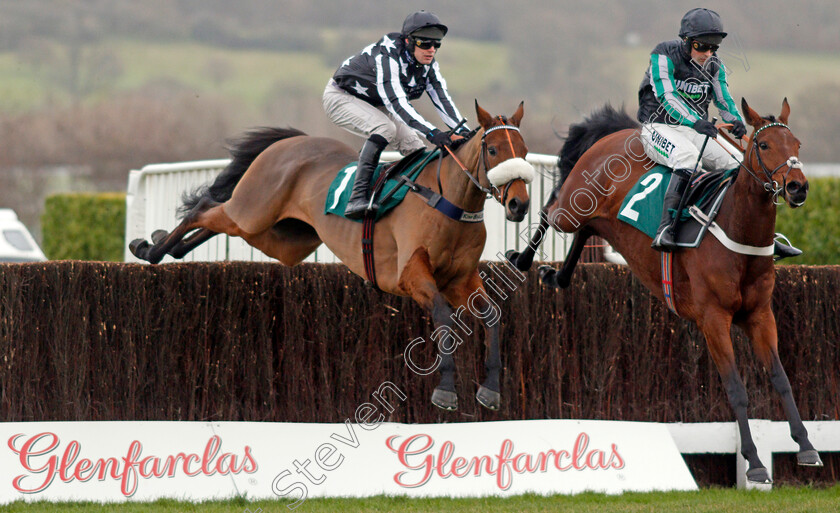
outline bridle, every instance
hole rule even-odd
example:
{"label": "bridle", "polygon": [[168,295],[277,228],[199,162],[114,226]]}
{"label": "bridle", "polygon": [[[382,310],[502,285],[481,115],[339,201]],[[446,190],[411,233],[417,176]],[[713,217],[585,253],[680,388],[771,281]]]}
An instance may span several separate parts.
{"label": "bridle", "polygon": [[[751,154],[755,153],[759,165],[765,176],[766,180],[760,178],[742,162],[741,165],[772,197],[773,203],[777,205],[781,204],[779,197],[785,190],[789,173],[794,169],[802,169],[802,162],[795,156],[788,157],[788,159],[772,170],[768,169],[761,156],[761,149],[758,142],[758,135],[763,131],[772,127],[782,127],[792,132],[786,124],[778,122],[771,122],[757,129],[753,135],[749,150],[745,155],[744,160],[745,162],[749,160]],[[782,185],[779,185],[772,177],[781,169],[787,165],[788,170],[784,175]]]}
{"label": "bridle", "polygon": [[[469,178],[471,182],[489,198],[494,197],[500,204],[504,205],[511,186],[515,180],[511,180],[504,185],[502,190],[491,183],[489,187],[484,187],[475,176],[472,175],[469,171],[448,146],[444,146],[464,174]],[[487,128],[482,135],[481,142],[481,147],[477,172],[484,168],[484,173],[486,177],[488,172],[486,153],[488,152],[486,140],[487,135],[498,130],[504,130],[512,153],[512,158],[516,158],[516,152],[514,148],[510,134],[511,131],[519,133],[520,131],[519,127],[512,125],[506,123],[502,116],[498,116],[501,123],[503,124]],[[441,161],[439,161],[438,170],[438,183],[439,189],[442,195],[442,189],[440,179],[440,169]]]}

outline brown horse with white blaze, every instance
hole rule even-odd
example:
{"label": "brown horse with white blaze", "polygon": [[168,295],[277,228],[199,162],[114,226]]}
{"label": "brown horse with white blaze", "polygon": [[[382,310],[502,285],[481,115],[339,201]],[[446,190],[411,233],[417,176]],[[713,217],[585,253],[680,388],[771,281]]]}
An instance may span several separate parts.
{"label": "brown horse with white blaze", "polygon": [[[742,166],[721,205],[715,221],[730,239],[744,246],[726,245],[708,234],[697,248],[680,250],[672,254],[672,294],[677,314],[696,323],[704,335],[737,420],[741,438],[741,452],[750,465],[746,476],[751,482],[770,482],[769,475],[757,454],[748,423],[746,390],[737,370],[730,331],[733,322],[748,334],[757,357],[770,372],[771,383],[780,395],[791,429],[791,436],[799,444],[798,464],[821,467],[819,455],[811,444],[792,395],[791,387],[778,355],[776,321],[771,306],[776,273],[772,253],[778,197],[794,208],[803,205],[809,188],[798,157],[800,143],[787,126],[790,108],[785,98],[778,121],[773,115],[763,119],[742,99],[746,121],[755,129],[747,140]],[[541,223],[527,250],[509,256],[520,270],[528,269],[549,225],[562,232],[576,233],[570,252],[559,272],[545,265],[539,270],[543,282],[556,287],[566,287],[588,236],[603,236],[626,260],[630,268],[653,295],[664,301],[661,254],[651,248],[651,237],[618,219],[619,210],[628,192],[654,164],[644,155],[638,122],[608,106],[581,123],[572,126],[560,155],[561,180],[541,213]],[[764,250],[752,255],[747,247]]]}
{"label": "brown horse with white blaze", "polygon": [[[377,286],[385,292],[410,297],[431,313],[437,330],[452,331],[454,308],[469,307],[481,310],[492,306],[477,269],[487,235],[481,216],[488,193],[504,205],[507,219],[520,222],[530,206],[526,183],[533,179],[534,170],[524,159],[528,150],[518,129],[524,112],[522,103],[511,117],[492,116],[475,102],[479,128],[469,140],[459,141],[451,155],[430,161],[415,182],[438,193],[455,206],[472,215],[469,222],[449,217],[429,206],[423,197],[409,193],[400,205],[375,223],[374,258]],[[337,172],[356,159],[359,152],[336,140],[309,136],[295,129],[262,129],[251,132],[232,148],[233,161],[211,184],[185,199],[183,221],[170,233],[160,230],[152,234],[152,243],[139,238],[129,245],[134,256],[157,264],[167,253],[179,258],[218,233],[241,237],[255,248],[289,266],[298,264],[323,243],[356,274],[366,277],[362,246],[363,224],[324,213],[327,194]],[[487,353],[486,365],[487,375],[476,396],[483,406],[498,410],[500,403],[499,322],[484,322]],[[433,404],[450,411],[457,408],[452,350],[441,346],[435,367],[441,372],[441,380],[432,397]]]}

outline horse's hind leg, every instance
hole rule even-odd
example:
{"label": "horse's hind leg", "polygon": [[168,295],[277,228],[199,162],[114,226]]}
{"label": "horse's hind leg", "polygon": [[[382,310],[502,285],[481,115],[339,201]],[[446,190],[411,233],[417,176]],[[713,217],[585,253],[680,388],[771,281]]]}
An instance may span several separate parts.
{"label": "horse's hind leg", "polygon": [[258,249],[268,256],[276,259],[285,265],[290,266],[296,265],[302,261],[322,244],[320,239],[313,240],[308,242],[299,240],[291,240],[279,234],[271,229],[269,229],[258,234],[243,234],[242,236],[248,244]]}
{"label": "horse's hind leg", "polygon": [[771,483],[768,471],[758,457],[757,449],[751,435],[747,414],[748,398],[744,384],[737,370],[730,333],[732,314],[719,308],[707,307],[704,312],[703,317],[697,322],[705,336],[709,350],[721,377],[731,406],[734,411],[739,429],[741,441],[741,453],[748,463],[749,467],[746,473],[748,481],[759,483]]}
{"label": "horse's hind leg", "polygon": [[421,307],[431,312],[435,328],[431,337],[437,344],[440,353],[431,367],[423,367],[412,360],[411,351],[414,341],[405,352],[406,364],[414,372],[421,375],[427,375],[439,369],[441,376],[440,383],[434,390],[431,401],[436,406],[449,411],[457,409],[457,397],[455,389],[455,363],[452,354],[460,343],[460,337],[452,331],[453,317],[453,310],[439,290],[433,276],[429,256],[425,249],[419,248],[412,255],[401,274],[399,280],[399,286],[409,294]]}
{"label": "horse's hind leg", "polygon": [[[218,233],[205,229],[200,229],[186,237],[179,242],[168,251],[168,254],[174,258],[181,259],[188,253],[216,235]],[[153,244],[157,244],[162,242],[169,236],[169,232],[162,230],[155,230],[150,237]]]}
{"label": "horse's hind leg", "polygon": [[218,234],[218,233],[205,228],[197,231],[181,241],[169,251],[169,254],[175,258],[180,259],[193,250],[205,242]]}
{"label": "horse's hind leg", "polygon": [[131,242],[129,246],[132,253],[137,257],[154,264],[159,262],[167,254],[174,250],[191,231],[201,228],[205,229],[190,237],[188,241],[196,241],[205,242],[202,238],[206,236],[207,232],[237,235],[241,232],[233,221],[225,214],[221,204],[205,197],[201,199],[176,228],[161,241],[162,234],[158,231],[155,238],[159,240],[153,244],[141,239],[137,239]]}
{"label": "horse's hind leg", "polygon": [[792,437],[797,443],[800,449],[797,455],[798,464],[806,466],[819,466],[823,465],[818,453],[811,443],[792,394],[792,389],[788,378],[779,358],[778,350],[776,322],[771,309],[767,307],[753,312],[744,320],[738,323],[745,331],[753,343],[754,350],[762,364],[770,371],[772,383],[776,391],[781,397],[784,410],[789,423]]}

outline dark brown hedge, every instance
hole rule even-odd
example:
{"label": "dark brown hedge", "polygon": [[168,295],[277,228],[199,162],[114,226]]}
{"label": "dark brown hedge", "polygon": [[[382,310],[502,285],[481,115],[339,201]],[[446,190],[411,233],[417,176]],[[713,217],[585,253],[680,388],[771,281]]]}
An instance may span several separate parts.
{"label": "dark brown hedge", "polygon": [[[438,378],[417,376],[404,365],[403,349],[418,336],[430,341],[415,353],[418,361],[432,361],[431,318],[410,300],[371,290],[343,266],[317,264],[288,268],[273,264],[231,263],[144,265],[64,261],[0,266],[0,421],[73,420],[217,420],[342,422],[386,380],[393,383],[408,395],[388,420],[419,423],[542,418],[580,418],[670,422],[731,421],[732,414],[699,330],[665,310],[625,268],[604,264],[581,264],[569,289],[558,292],[541,287],[533,272],[506,301],[493,295],[502,310],[503,409],[495,414],[479,407],[472,398],[484,374],[482,331],[470,314],[472,333],[458,349],[460,411],[451,414],[433,408],[428,400]],[[804,420],[840,420],[840,324],[838,310],[840,267],[780,266],[774,302],[779,330],[780,352]],[[751,400],[751,417],[784,420],[782,409],[765,372],[757,363],[744,336],[734,328],[737,357]]]}

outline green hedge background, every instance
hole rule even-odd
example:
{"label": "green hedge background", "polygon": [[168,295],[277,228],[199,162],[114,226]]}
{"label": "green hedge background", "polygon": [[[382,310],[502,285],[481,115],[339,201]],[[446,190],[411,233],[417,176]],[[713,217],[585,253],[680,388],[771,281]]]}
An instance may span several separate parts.
{"label": "green hedge background", "polygon": [[794,245],[804,251],[803,255],[794,259],[785,260],[785,263],[804,265],[831,265],[840,264],[840,179],[831,177],[821,177],[808,180],[810,187],[808,197],[804,205],[796,210],[784,205],[778,206],[776,231],[785,234]]}
{"label": "green hedge background", "polygon": [[44,212],[41,219],[44,252],[50,260],[79,260],[120,262],[124,260],[124,247],[126,215],[125,193],[74,193],[52,195],[46,199]]}

